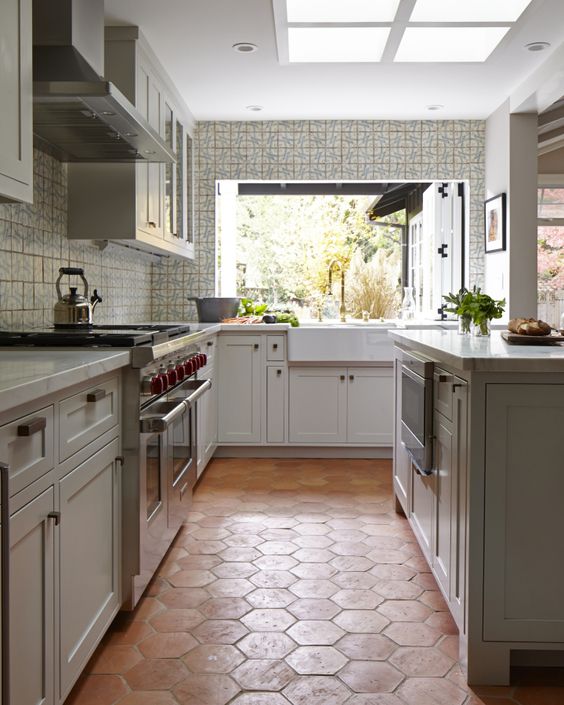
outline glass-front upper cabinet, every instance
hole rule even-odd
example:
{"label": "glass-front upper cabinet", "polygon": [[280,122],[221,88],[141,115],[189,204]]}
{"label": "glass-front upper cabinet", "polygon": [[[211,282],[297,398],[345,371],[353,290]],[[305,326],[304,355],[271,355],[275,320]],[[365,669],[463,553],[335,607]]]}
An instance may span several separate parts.
{"label": "glass-front upper cabinet", "polygon": [[[164,230],[165,238],[169,240],[173,240],[177,237],[176,226],[176,212],[175,196],[176,186],[176,165],[168,163],[164,165]],[[164,138],[167,145],[175,152],[175,118],[173,109],[165,100],[164,109]]]}

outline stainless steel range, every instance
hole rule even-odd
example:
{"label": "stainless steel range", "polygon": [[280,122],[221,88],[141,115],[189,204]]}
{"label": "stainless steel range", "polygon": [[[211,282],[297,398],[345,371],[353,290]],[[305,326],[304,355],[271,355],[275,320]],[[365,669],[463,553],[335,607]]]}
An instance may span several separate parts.
{"label": "stainless steel range", "polygon": [[134,608],[187,515],[196,478],[197,450],[197,401],[211,386],[211,380],[198,380],[198,370],[205,366],[207,359],[186,324],[139,324],[123,326],[93,326],[86,329],[57,329],[14,331],[0,331],[0,346],[95,347],[131,348],[131,364],[123,373],[122,434],[123,460],[122,499],[122,595],[124,610]]}

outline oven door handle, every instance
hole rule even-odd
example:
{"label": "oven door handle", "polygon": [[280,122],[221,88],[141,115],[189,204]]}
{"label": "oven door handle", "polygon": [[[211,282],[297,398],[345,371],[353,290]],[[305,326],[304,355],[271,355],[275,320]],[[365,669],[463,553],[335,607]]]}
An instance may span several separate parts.
{"label": "oven door handle", "polygon": [[140,433],[161,433],[166,432],[170,425],[187,411],[188,407],[185,400],[181,400],[170,410],[164,414],[157,414],[142,416],[140,419]]}
{"label": "oven door handle", "polygon": [[[184,400],[188,407],[190,407],[206,392],[210,389],[212,385],[211,380],[207,379],[205,380],[198,380],[192,382],[194,391]],[[188,387],[189,390],[192,387]]]}
{"label": "oven door handle", "polygon": [[401,369],[401,373],[404,374],[412,380],[422,386],[426,383],[426,378],[420,375],[412,370],[404,364],[402,364]]}

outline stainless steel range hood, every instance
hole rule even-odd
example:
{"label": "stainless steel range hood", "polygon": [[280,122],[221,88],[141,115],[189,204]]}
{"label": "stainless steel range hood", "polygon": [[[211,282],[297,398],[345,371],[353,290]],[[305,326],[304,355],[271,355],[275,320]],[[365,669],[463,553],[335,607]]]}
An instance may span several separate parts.
{"label": "stainless steel range hood", "polygon": [[36,143],[62,161],[77,162],[175,162],[175,155],[139,112],[115,86],[102,78],[104,71],[104,0],[34,0],[33,7],[34,132]]}

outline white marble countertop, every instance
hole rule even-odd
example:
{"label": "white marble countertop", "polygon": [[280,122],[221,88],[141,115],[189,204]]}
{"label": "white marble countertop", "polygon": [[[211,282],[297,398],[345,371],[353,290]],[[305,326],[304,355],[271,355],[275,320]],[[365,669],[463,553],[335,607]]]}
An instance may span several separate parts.
{"label": "white marble countertop", "polygon": [[400,346],[423,354],[462,370],[488,371],[545,372],[564,372],[564,347],[560,345],[510,345],[503,340],[499,330],[494,330],[489,337],[462,336],[452,330],[390,330],[388,335]]}
{"label": "white marble countertop", "polygon": [[0,351],[0,413],[73,385],[128,365],[130,360],[130,352],[126,350],[68,350],[5,348]]}

